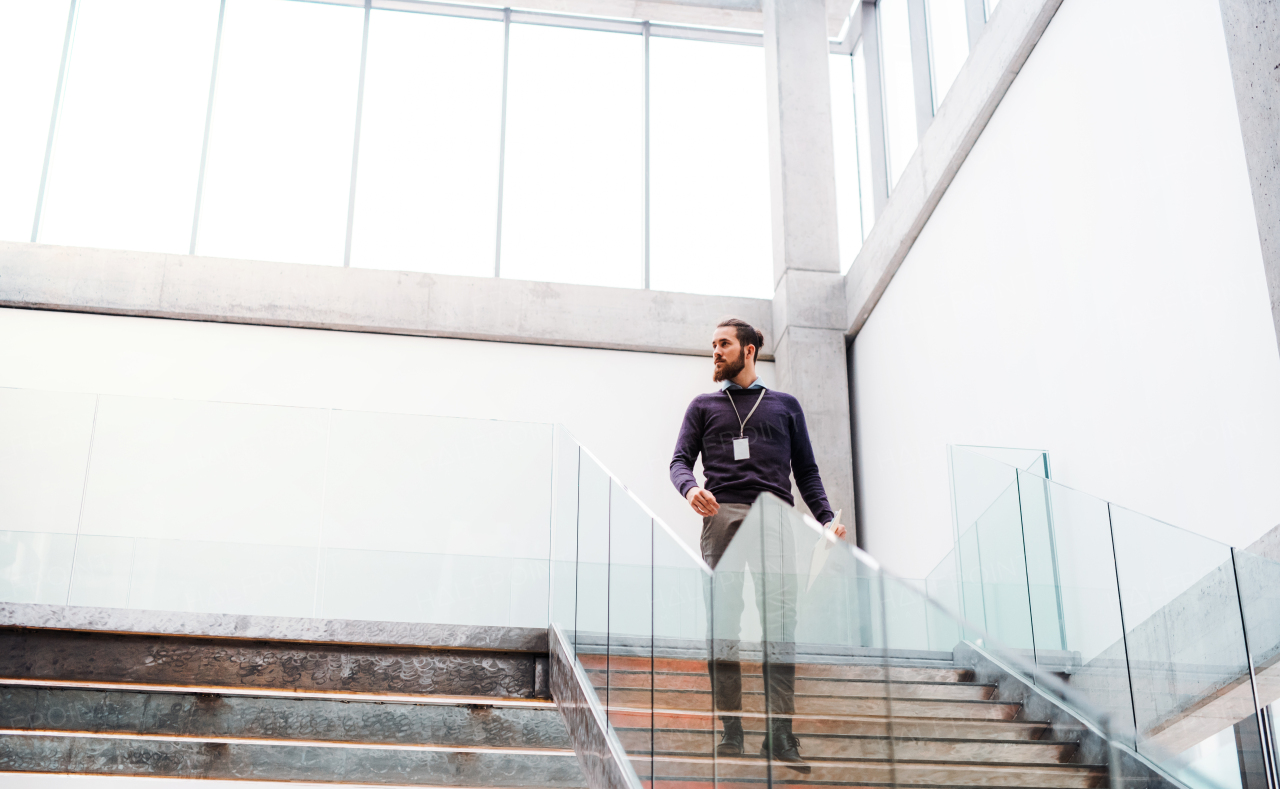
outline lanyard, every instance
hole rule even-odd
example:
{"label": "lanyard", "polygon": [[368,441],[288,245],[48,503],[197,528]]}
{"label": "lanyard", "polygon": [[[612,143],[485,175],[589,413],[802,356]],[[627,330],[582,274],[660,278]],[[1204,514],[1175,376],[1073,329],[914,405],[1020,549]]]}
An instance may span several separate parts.
{"label": "lanyard", "polygon": [[761,394],[753,407],[744,420],[737,409],[730,393],[727,387],[724,391],[729,398],[736,415],[740,423],[740,437],[745,436],[745,424],[751,417],[760,404],[767,390],[762,388]]}

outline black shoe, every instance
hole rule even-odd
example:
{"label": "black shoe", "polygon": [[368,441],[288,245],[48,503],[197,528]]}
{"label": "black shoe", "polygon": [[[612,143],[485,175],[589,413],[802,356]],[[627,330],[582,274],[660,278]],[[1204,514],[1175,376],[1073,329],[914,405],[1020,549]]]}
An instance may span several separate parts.
{"label": "black shoe", "polygon": [[[811,772],[811,766],[802,759],[799,753],[799,740],[791,731],[791,722],[788,720],[774,725],[771,736],[767,736],[761,747],[761,755],[800,773],[807,774]],[[771,752],[770,747],[771,741],[773,746]]]}
{"label": "black shoe", "polygon": [[742,723],[740,717],[726,716],[721,718],[724,724],[724,730],[721,741],[716,748],[716,756],[741,756],[744,749],[744,735]]}

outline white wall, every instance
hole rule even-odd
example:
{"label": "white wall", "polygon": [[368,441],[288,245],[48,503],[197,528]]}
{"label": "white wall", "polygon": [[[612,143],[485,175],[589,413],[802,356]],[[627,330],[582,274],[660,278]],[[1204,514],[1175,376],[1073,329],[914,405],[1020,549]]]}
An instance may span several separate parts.
{"label": "white wall", "polygon": [[955,443],[1048,449],[1055,480],[1227,543],[1245,546],[1280,520],[1280,366],[1217,0],[1065,0],[855,343],[858,455],[866,547],[892,569],[913,578],[925,575],[952,545],[945,444]]}
{"label": "white wall", "polygon": [[[553,423],[562,423],[641,499],[694,547],[701,523],[668,481],[668,465],[685,407],[696,394],[712,390],[710,358],[527,345],[4,309],[0,309],[0,386],[75,393],[94,393]],[[78,455],[81,430],[66,429],[66,442],[52,454]],[[479,479],[504,463],[477,463],[471,472]],[[763,364],[761,376],[772,382],[773,364]],[[493,486],[528,484],[495,477]],[[493,503],[494,498],[473,503],[478,510]]]}

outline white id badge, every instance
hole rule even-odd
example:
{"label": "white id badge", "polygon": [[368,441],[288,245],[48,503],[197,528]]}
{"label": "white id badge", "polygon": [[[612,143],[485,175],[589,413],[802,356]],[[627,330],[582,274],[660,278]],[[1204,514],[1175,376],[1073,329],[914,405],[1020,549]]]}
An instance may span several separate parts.
{"label": "white id badge", "polygon": [[735,460],[749,459],[750,453],[748,443],[748,438],[744,437],[733,440],[734,456]]}

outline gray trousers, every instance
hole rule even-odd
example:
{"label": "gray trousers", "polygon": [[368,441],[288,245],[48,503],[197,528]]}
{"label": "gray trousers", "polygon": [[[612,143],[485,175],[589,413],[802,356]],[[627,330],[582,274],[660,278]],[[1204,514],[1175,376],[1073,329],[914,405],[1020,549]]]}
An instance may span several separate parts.
{"label": "gray trousers", "polygon": [[717,570],[709,603],[712,625],[708,663],[716,712],[733,712],[742,710],[742,673],[739,655],[740,623],[745,606],[743,581],[746,571],[751,571],[758,610],[764,616],[765,682],[767,690],[767,709],[771,716],[794,714],[796,589],[793,557],[780,546],[790,544],[777,524],[754,524],[746,543],[735,546],[730,558],[721,566],[726,551],[750,510],[750,505],[722,503],[716,515],[704,518],[700,544],[702,556],[711,568]]}

